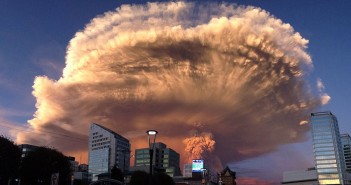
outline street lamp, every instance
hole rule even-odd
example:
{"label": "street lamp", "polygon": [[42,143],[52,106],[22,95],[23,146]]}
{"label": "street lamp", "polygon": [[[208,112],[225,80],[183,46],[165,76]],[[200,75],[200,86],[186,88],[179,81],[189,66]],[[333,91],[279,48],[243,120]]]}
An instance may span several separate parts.
{"label": "street lamp", "polygon": [[[150,163],[150,176],[152,176],[152,172],[153,168],[152,169],[153,160],[154,146],[156,139],[156,138],[158,131],[154,130],[150,130],[146,131],[146,132],[148,136],[149,147]],[[153,141],[151,141],[152,139],[153,136]]]}
{"label": "street lamp", "polygon": [[203,185],[208,183],[207,182],[208,178],[207,180],[208,176],[207,177],[208,173],[208,172],[206,168],[203,168],[201,169],[202,173],[202,183]]}

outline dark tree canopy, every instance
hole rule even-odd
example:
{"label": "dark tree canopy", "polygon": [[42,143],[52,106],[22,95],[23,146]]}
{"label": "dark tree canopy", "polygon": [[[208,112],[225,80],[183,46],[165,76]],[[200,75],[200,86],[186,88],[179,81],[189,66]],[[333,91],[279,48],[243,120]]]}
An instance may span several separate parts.
{"label": "dark tree canopy", "polygon": [[155,185],[175,185],[174,180],[173,182],[172,176],[171,178],[168,174],[164,173],[155,173],[154,175],[153,173],[152,180],[152,184]]}
{"label": "dark tree canopy", "polygon": [[77,185],[89,185],[90,184],[87,179],[82,180],[80,179],[74,179],[74,183],[72,184]]}
{"label": "dark tree canopy", "polygon": [[59,185],[66,185],[70,184],[71,178],[71,172],[70,163],[67,157],[61,153],[54,149],[43,147],[38,147],[37,149],[31,152],[23,159],[22,163],[22,167],[20,172],[21,174],[21,184],[50,184],[51,176],[54,173],[59,173]]}
{"label": "dark tree canopy", "polygon": [[18,170],[20,162],[21,152],[18,146],[11,140],[3,136],[0,136],[0,184],[7,184],[10,178],[12,180],[18,176]]}
{"label": "dark tree canopy", "polygon": [[117,180],[121,182],[124,182],[124,176],[121,170],[118,168],[117,167],[115,164],[111,170],[111,178]]}
{"label": "dark tree canopy", "polygon": [[132,173],[131,179],[129,185],[148,185],[149,183],[149,174],[144,171],[136,171]]}

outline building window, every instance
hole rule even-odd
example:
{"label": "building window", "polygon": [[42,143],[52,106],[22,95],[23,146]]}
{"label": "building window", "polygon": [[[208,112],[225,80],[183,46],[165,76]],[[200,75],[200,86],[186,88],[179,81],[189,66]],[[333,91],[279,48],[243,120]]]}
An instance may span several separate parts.
{"label": "building window", "polygon": [[323,164],[336,163],[336,160],[317,160],[316,163],[319,164]]}
{"label": "building window", "polygon": [[316,152],[321,151],[334,151],[334,147],[325,147],[323,148],[315,148],[315,150]]}
{"label": "building window", "polygon": [[336,168],[332,168],[328,169],[317,169],[318,173],[337,173],[338,172]]}
{"label": "building window", "polygon": [[322,184],[329,184],[327,185],[334,184],[340,184],[340,180],[338,179],[330,179],[326,180],[319,180],[319,183]]}
{"label": "building window", "polygon": [[333,178],[334,179],[339,178],[339,175],[337,174],[322,174],[318,176],[320,180],[321,179],[328,179]]}
{"label": "building window", "polygon": [[324,164],[320,165],[317,165],[317,167],[318,169],[323,168],[336,168],[337,166],[337,164]]}
{"label": "building window", "polygon": [[321,152],[315,152],[316,157],[317,156],[326,155],[333,155],[336,153],[333,151],[325,151]]}

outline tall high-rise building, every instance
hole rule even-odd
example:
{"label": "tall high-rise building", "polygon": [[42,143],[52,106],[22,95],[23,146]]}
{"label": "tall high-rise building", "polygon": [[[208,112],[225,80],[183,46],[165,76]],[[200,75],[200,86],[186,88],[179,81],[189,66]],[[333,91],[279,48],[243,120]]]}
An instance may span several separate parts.
{"label": "tall high-rise building", "polygon": [[[155,170],[162,170],[172,177],[177,176],[181,174],[180,169],[180,156],[177,152],[172,149],[167,147],[164,143],[159,142],[154,144],[155,148],[153,159],[153,166]],[[140,149],[136,149],[135,152],[135,165],[134,170],[138,170],[149,171],[150,156],[149,155],[149,148],[144,148]]]}
{"label": "tall high-rise building", "polygon": [[110,173],[110,171],[114,165],[123,171],[128,171],[130,166],[130,145],[129,140],[107,128],[93,122],[90,127],[89,142],[89,161],[88,170],[92,175],[93,181],[97,180],[97,175],[103,173]]}
{"label": "tall high-rise building", "polygon": [[349,134],[341,134],[341,142],[343,147],[345,163],[346,165],[346,171],[349,173],[351,173],[351,138]]}
{"label": "tall high-rise building", "polygon": [[339,130],[337,118],[330,112],[321,112],[311,113],[311,120],[312,134],[314,150],[315,161],[319,184],[340,184],[344,185],[347,184],[345,163],[343,155],[343,149],[341,144],[341,140]]}

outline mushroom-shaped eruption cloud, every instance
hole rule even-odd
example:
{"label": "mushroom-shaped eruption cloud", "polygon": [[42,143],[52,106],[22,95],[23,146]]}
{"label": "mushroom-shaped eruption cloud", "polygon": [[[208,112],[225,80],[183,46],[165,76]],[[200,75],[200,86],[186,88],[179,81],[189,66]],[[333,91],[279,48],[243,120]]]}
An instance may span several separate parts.
{"label": "mushroom-shaped eruption cloud", "polygon": [[[305,76],[312,68],[311,58],[306,51],[308,41],[301,37],[292,27],[259,8],[238,6],[233,4],[200,4],[180,1],[163,3],[149,3],[145,5],[125,5],[95,18],[71,40],[67,50],[66,63],[61,79],[55,80],[42,76],[35,78],[33,94],[37,100],[35,117],[28,121],[33,132],[27,133],[18,133],[18,139],[22,142],[40,142],[47,145],[54,146],[63,151],[85,151],[88,145],[74,142],[75,138],[87,138],[90,123],[95,122],[101,124],[130,139],[134,148],[147,147],[145,130],[156,129],[160,132],[156,140],[163,142],[180,153],[184,162],[189,158],[215,155],[223,162],[234,162],[273,151],[280,145],[305,140],[304,136],[309,127],[305,124],[300,124],[312,110],[325,103],[320,95],[312,93],[314,87],[307,83]],[[61,133],[71,137],[63,138],[49,134],[43,135],[42,131]]]}

